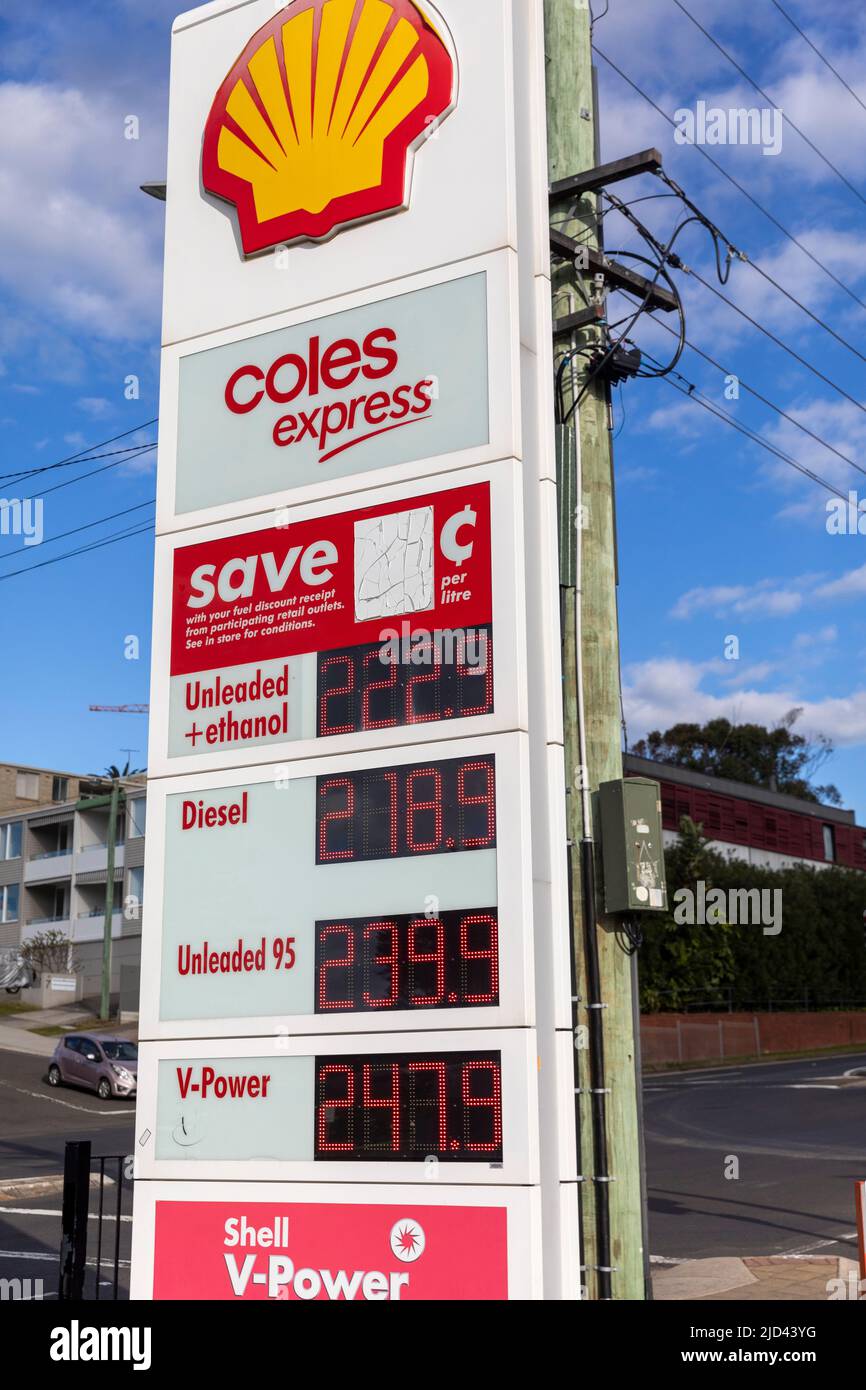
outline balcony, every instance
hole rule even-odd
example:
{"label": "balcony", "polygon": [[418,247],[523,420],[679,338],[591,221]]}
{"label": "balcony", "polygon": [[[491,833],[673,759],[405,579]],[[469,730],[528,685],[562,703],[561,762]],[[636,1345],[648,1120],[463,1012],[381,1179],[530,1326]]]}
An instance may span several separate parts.
{"label": "balcony", "polygon": [[[72,928],[72,939],[75,943],[101,941],[104,935],[104,909],[94,910],[88,912],[76,914]],[[118,908],[112,912],[111,933],[112,939],[119,938],[122,934],[123,915],[122,910]]]}
{"label": "balcony", "polygon": [[29,918],[21,928],[21,940],[22,944],[47,931],[60,932],[64,935],[71,938],[72,934],[72,922],[68,915],[64,917],[41,917]]}
{"label": "balcony", "polygon": [[[83,874],[107,869],[107,846],[104,842],[79,847],[79,851],[75,857],[75,870],[76,876]],[[115,846],[115,869],[121,869],[124,864],[124,843]]]}
{"label": "balcony", "polygon": [[24,866],[24,882],[28,884],[51,881],[71,877],[73,858],[71,850],[44,852],[28,860]]}

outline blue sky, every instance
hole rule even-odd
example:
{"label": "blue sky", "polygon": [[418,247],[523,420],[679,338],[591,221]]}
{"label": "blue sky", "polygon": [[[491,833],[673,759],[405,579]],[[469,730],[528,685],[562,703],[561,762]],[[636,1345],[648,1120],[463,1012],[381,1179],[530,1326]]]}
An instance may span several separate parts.
{"label": "blue sky", "polygon": [[[16,470],[45,468],[112,436],[137,431],[107,449],[153,440],[157,400],[163,210],[137,187],[164,174],[169,34],[175,0],[77,0],[75,7],[49,1],[0,21],[0,121],[15,136],[0,155],[0,423],[2,495],[21,495]],[[830,736],[838,751],[824,772],[866,823],[865,538],[826,532],[826,492],[659,380],[629,383],[615,398],[623,674],[630,739],[678,720],[724,716],[773,724],[794,706],[803,708],[799,729]],[[155,466],[152,454],[119,455],[38,474],[47,545],[22,548],[21,537],[0,536],[0,591],[6,679],[0,688],[0,758],[86,771],[126,757],[145,759],[146,719],[88,713],[87,705],[148,699],[152,531],[49,566],[52,557],[151,521]],[[758,146],[708,146],[709,152],[852,292],[839,288],[692,147],[676,144],[672,127],[599,58],[604,158],[656,144],[669,173],[730,239],[861,353],[866,347],[866,281],[866,206],[785,123],[781,153],[765,157]],[[680,275],[689,338],[839,451],[866,465],[863,363],[745,264],[736,264],[725,293],[849,394],[845,400],[687,276]],[[683,0],[689,9],[866,198],[866,114],[769,0]],[[724,109],[766,104],[672,0],[612,0],[594,30],[597,46],[670,115],[701,102]],[[741,389],[740,400],[725,400],[723,376],[687,349],[678,370],[716,404],[839,489],[866,492],[864,476]],[[784,0],[784,7],[866,100],[866,11],[857,0]],[[704,229],[691,225],[676,244],[683,260],[715,284],[711,243]],[[674,199],[652,199],[633,209],[665,241],[682,212]],[[607,246],[643,251],[633,230],[611,215]],[[635,339],[661,359],[670,339],[651,325],[635,329]],[[626,200],[667,191],[647,176],[617,190]],[[739,639],[740,660],[724,660],[725,638]],[[125,638],[140,640],[140,659],[125,660]],[[65,539],[60,535],[104,516],[113,518]],[[138,400],[123,395],[129,376],[139,378]],[[96,477],[56,487],[99,467]],[[134,115],[139,139],[124,138]]]}

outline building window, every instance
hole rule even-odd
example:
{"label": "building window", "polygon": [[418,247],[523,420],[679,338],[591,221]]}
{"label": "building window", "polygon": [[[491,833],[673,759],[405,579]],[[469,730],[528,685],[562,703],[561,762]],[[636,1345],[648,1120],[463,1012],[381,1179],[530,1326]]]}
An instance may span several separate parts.
{"label": "building window", "polygon": [[129,834],[131,838],[144,836],[146,828],[146,797],[139,797],[129,801]]}
{"label": "building window", "polygon": [[18,821],[0,826],[0,860],[9,860],[21,857],[22,837],[22,822]]}
{"label": "building window", "polygon": [[835,862],[836,858],[836,852],[834,828],[830,825],[823,825],[823,836],[824,858],[830,862]]}
{"label": "building window", "polygon": [[16,777],[16,796],[20,799],[39,801],[39,777],[38,773],[27,772],[18,770]]}
{"label": "building window", "polygon": [[0,923],[9,923],[18,921],[20,885],[16,884],[10,884],[0,889]]}
{"label": "building window", "polygon": [[134,915],[137,916],[141,909],[143,902],[143,893],[144,871],[143,867],[137,866],[129,869],[128,882],[128,898],[134,899],[138,910]]}
{"label": "building window", "polygon": [[61,802],[68,799],[68,795],[69,781],[68,777],[54,775],[52,782],[52,801]]}

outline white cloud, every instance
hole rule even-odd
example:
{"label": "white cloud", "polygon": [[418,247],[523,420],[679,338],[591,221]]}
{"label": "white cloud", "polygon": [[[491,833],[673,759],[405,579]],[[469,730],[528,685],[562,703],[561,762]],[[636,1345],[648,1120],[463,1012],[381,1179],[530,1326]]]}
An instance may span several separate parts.
{"label": "white cloud", "polygon": [[866,592],[866,564],[846,573],[837,579],[820,586],[816,591],[816,597],[820,599],[834,599],[858,597]]}
{"label": "white cloud", "polygon": [[799,610],[803,603],[803,593],[792,587],[774,587],[775,581],[763,580],[751,589],[745,585],[697,587],[683,594],[671,610],[671,616],[677,619],[687,619],[702,611],[711,611],[720,616],[724,614],[759,617],[774,617],[789,616]]}
{"label": "white cloud", "polygon": [[107,399],[99,397],[81,397],[77,402],[78,407],[84,412],[94,419],[99,419],[104,418],[112,412],[112,405]]}
{"label": "white cloud", "polygon": [[654,728],[664,730],[678,722],[704,722],[721,716],[735,722],[752,722],[773,726],[794,706],[803,710],[796,729],[808,737],[823,733],[837,745],[854,745],[866,742],[866,689],[856,689],[846,696],[812,701],[805,700],[793,689],[778,689],[770,692],[739,688],[735,694],[717,694],[703,688],[708,673],[703,665],[684,660],[658,659],[627,666],[624,671],[623,694],[630,739],[632,743]]}
{"label": "white cloud", "polygon": [[[138,340],[152,336],[157,325],[162,283],[158,231],[136,187],[147,156],[141,143],[123,140],[122,107],[96,89],[85,92],[43,84],[0,83],[0,126],[15,137],[5,140],[0,168],[0,279],[29,313],[105,341]],[[156,138],[147,142],[148,149],[157,147]],[[153,156],[162,168],[162,153]]]}

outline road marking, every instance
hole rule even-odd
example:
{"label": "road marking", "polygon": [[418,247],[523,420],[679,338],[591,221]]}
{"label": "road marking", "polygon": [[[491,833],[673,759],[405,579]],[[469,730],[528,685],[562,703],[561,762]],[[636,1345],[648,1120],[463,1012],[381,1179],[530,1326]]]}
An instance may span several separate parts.
{"label": "road marking", "polygon": [[770,1088],[777,1089],[808,1089],[813,1090],[817,1089],[826,1090],[833,1090],[840,1089],[839,1084],[801,1083],[778,1083]]}
{"label": "road marking", "polygon": [[14,1086],[10,1082],[0,1081],[0,1085],[18,1093],[59,1105],[94,1116],[107,1116],[123,1118],[129,1117],[116,1109],[110,1110],[96,1110],[59,1099],[55,1096],[36,1092]]}
{"label": "road marking", "polygon": [[[63,1213],[59,1210],[24,1208],[12,1208],[4,1206],[0,1211],[3,1216],[11,1214],[31,1216],[42,1216],[61,1217]],[[102,1220],[114,1221],[118,1218],[113,1214],[103,1213]],[[120,1215],[121,1222],[132,1222],[132,1215]],[[99,1220],[98,1213],[89,1213],[89,1220]]]}
{"label": "road marking", "polygon": [[851,1244],[857,1241],[857,1231],[840,1234],[831,1238],[823,1239],[798,1247],[791,1251],[782,1252],[783,1258],[805,1258],[816,1250],[839,1243]]}

